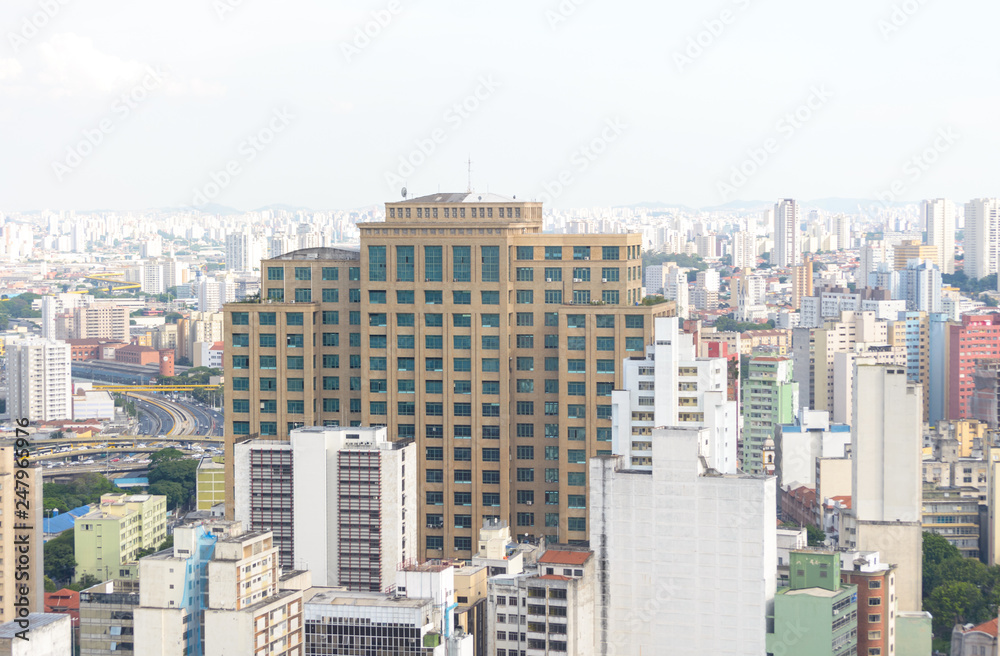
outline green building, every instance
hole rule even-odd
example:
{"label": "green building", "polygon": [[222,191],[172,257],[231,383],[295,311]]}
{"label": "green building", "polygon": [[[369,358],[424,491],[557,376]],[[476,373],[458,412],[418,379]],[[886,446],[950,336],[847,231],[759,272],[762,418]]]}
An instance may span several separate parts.
{"label": "green building", "polygon": [[120,578],[129,578],[134,575],[134,564],[140,551],[148,549],[155,549],[166,540],[166,495],[148,495],[104,494],[97,508],[76,520],[74,536],[77,580],[88,573],[102,581]]}
{"label": "green building", "polygon": [[201,459],[197,471],[196,491],[197,491],[197,511],[210,511],[213,507],[225,503],[225,468],[222,462],[222,458],[212,458],[206,457]]}
{"label": "green building", "polygon": [[755,356],[750,361],[748,378],[742,386],[742,413],[744,426],[742,443],[741,464],[743,471],[758,474],[765,473],[762,456],[766,440],[775,438],[776,426],[794,423],[795,412],[798,405],[798,384],[792,381],[793,362],[790,358],[775,356]]}
{"label": "green building", "polygon": [[857,654],[857,586],[841,583],[839,553],[803,550],[790,552],[790,586],[778,590],[775,596],[772,632],[767,635],[767,654],[775,656],[794,654],[808,654],[812,656],[844,656]]}

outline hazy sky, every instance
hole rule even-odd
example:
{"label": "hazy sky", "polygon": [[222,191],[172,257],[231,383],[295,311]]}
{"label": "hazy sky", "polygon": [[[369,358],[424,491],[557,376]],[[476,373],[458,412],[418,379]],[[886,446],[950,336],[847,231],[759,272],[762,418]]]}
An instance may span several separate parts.
{"label": "hazy sky", "polygon": [[0,209],[134,209],[200,204],[209,200],[244,210],[278,202],[317,209],[363,206],[397,198],[403,182],[416,194],[465,189],[470,154],[475,188],[569,207],[659,201],[705,207],[732,200],[876,196],[885,191],[904,201],[943,195],[958,199],[1000,195],[1000,54],[995,44],[1000,4],[994,1],[846,0],[836,3],[772,0],[674,1],[590,0],[479,2],[471,0],[318,1],[172,0],[165,2],[54,0],[2,0],[0,12]]}

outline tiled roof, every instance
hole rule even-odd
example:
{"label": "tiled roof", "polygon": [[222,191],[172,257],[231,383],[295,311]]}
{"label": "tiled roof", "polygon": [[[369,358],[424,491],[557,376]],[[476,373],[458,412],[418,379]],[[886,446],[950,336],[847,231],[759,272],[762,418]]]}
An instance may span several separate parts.
{"label": "tiled roof", "polygon": [[547,550],[538,560],[539,563],[552,563],[559,564],[582,565],[587,561],[592,554],[590,551],[567,551]]}

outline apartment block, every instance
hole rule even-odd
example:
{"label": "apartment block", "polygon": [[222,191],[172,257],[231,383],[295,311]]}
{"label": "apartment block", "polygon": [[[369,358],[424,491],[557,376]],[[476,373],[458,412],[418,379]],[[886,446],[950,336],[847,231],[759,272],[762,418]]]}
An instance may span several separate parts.
{"label": "apartment block", "polygon": [[969,278],[978,279],[997,272],[1000,259],[1000,199],[992,198],[981,198],[968,201],[965,206],[965,243],[969,245],[965,249],[964,271]]}
{"label": "apartment block", "polygon": [[980,506],[977,488],[941,487],[924,482],[922,502],[922,531],[939,534],[959,550],[963,557],[980,559]]}
{"label": "apartment block", "polygon": [[[227,464],[234,440],[254,435],[287,441],[290,431],[301,426],[386,426],[390,439],[416,439],[419,472],[431,469],[460,473],[438,482],[421,480],[416,490],[424,514],[429,497],[443,521],[437,529],[420,522],[419,558],[471,557],[475,531],[486,518],[510,520],[519,535],[557,535],[566,542],[586,541],[586,508],[570,506],[569,498],[587,494],[587,458],[611,451],[611,390],[622,384],[622,359],[643,353],[652,340],[653,317],[673,315],[674,303],[641,306],[641,234],[569,235],[542,233],[541,205],[488,194],[440,194],[386,204],[386,222],[360,224],[361,252],[326,248],[301,250],[262,262],[263,302],[226,306],[226,397],[233,406],[227,428]],[[542,514],[536,505],[547,498],[550,504]],[[570,372],[568,361],[583,361]],[[231,471],[226,486],[235,489]]]}
{"label": "apartment block", "polygon": [[[411,440],[388,441],[386,428],[311,427],[292,430],[290,442],[258,439],[240,442],[235,445],[236,497],[235,517],[253,531],[272,531],[283,567],[309,569],[318,585],[343,586],[351,590],[381,592],[393,586],[396,568],[417,556],[417,526],[423,520],[436,527],[444,521],[429,501],[426,517],[417,516],[417,449]],[[445,475],[441,469],[428,469],[424,478],[441,479]]]}
{"label": "apartment block", "polygon": [[897,607],[895,583],[896,577],[895,568],[892,564],[882,563],[878,552],[839,552],[841,570],[840,574],[842,583],[857,586],[857,654],[861,655],[907,653],[896,651],[897,633],[896,629]]}
{"label": "apartment block", "polygon": [[714,442],[721,445],[721,449],[709,455],[709,466],[724,474],[736,471],[739,417],[737,402],[728,400],[728,361],[724,358],[698,358],[696,354],[693,335],[680,332],[678,317],[664,317],[655,319],[654,341],[646,349],[645,359],[631,358],[623,362],[624,389],[612,391],[612,452],[627,457],[633,468],[650,470],[652,466],[652,436],[654,428],[662,426],[705,427],[717,438]]}
{"label": "apartment block", "polygon": [[145,549],[157,549],[166,539],[166,497],[161,495],[104,494],[101,498],[98,508],[76,519],[74,536],[77,579],[88,574],[100,580],[119,578],[122,565],[135,562],[138,552]]}
{"label": "apartment block", "polygon": [[74,309],[74,329],[68,337],[79,339],[108,339],[123,342],[129,342],[129,311],[127,307],[111,303],[94,303],[87,306]]}
{"label": "apartment block", "polygon": [[792,424],[799,407],[799,385],[792,380],[793,362],[790,358],[772,356],[756,356],[751,358],[749,365],[749,376],[742,389],[743,435],[741,449],[741,470],[750,473],[763,473],[763,452],[766,441],[775,439],[779,425]]}
{"label": "apartment block", "polygon": [[215,507],[225,503],[225,468],[223,464],[210,457],[203,457],[199,462],[196,477],[196,502],[198,511],[210,511]]}
{"label": "apartment block", "polygon": [[775,478],[749,475],[720,475],[707,469],[702,456],[711,437],[706,429],[661,428],[653,432],[653,471],[635,471],[622,456],[597,457],[591,461],[591,543],[600,584],[595,596],[597,653],[661,653],[667,644],[672,652],[725,654],[764,653],[768,621],[774,599],[777,571]]}
{"label": "apartment block", "polygon": [[80,592],[80,656],[117,656],[123,652],[136,652],[134,615],[135,609],[139,604],[138,580],[113,579],[95,585]]}
{"label": "apartment block", "polygon": [[280,656],[304,656],[302,591],[310,586],[308,572],[282,572],[278,565],[277,550],[270,533],[244,533],[238,523],[224,523],[180,527],[175,530],[174,549],[140,559],[140,602],[134,613],[136,655],[142,656],[164,656],[189,653],[228,656],[265,653]]}
{"label": "apartment block", "polygon": [[842,458],[849,457],[851,438],[850,426],[845,424],[831,423],[828,412],[820,411],[802,410],[793,423],[779,426],[775,438],[778,487],[804,485],[815,490],[817,486],[817,460],[823,458]]}
{"label": "apartment block", "polygon": [[[15,446],[1,446],[0,451],[0,517],[5,518],[0,524],[0,554],[6,554],[9,565],[0,569],[0,625],[18,618],[18,609],[15,604],[24,585],[28,585],[28,611],[39,612],[44,608],[43,553],[42,527],[43,523],[43,475],[40,467],[18,468],[15,464]],[[18,541],[18,536],[26,534],[24,529],[18,529],[19,525],[33,527],[27,547],[27,579],[18,578],[26,571],[15,566],[15,562],[24,545]],[[28,502],[27,517],[21,517],[17,514],[24,512],[21,502]],[[19,471],[25,471],[28,476],[19,478],[15,474]]]}
{"label": "apartment block", "polygon": [[801,264],[801,254],[799,208],[797,202],[792,199],[783,199],[774,205],[775,226],[774,235],[774,250],[772,256],[772,265],[782,268],[791,267]]}
{"label": "apartment block", "polygon": [[487,614],[487,653],[499,656],[518,656],[521,651],[557,656],[561,654],[587,656],[600,654],[596,640],[595,605],[598,585],[594,553],[584,550],[562,550],[557,546],[547,550],[538,558],[537,572],[490,577],[488,584],[489,603]]}
{"label": "apartment block", "polygon": [[25,418],[32,422],[72,419],[71,388],[71,359],[70,346],[64,342],[32,338],[9,341],[5,347],[8,384],[7,395],[7,410],[12,418],[21,419]]}
{"label": "apartment block", "polygon": [[1000,313],[981,314],[966,314],[961,316],[961,321],[948,324],[946,337],[945,392],[947,398],[946,419],[960,419],[971,418],[971,402],[975,387],[975,373],[980,360],[1000,360]]}

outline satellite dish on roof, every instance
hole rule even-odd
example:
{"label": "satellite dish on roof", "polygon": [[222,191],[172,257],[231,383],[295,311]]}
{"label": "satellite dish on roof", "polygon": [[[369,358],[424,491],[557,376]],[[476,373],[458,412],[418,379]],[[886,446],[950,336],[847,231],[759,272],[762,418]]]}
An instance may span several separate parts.
{"label": "satellite dish on roof", "polygon": [[404,198],[404,200],[407,196],[407,188],[404,186],[401,191],[402,198]]}

